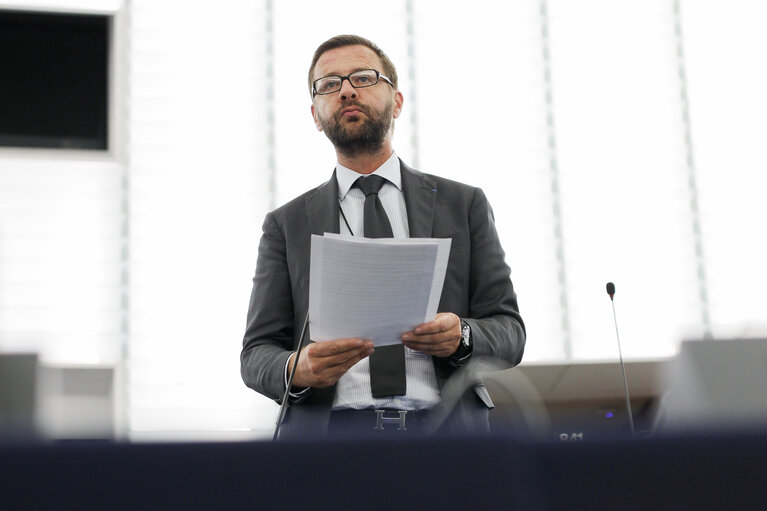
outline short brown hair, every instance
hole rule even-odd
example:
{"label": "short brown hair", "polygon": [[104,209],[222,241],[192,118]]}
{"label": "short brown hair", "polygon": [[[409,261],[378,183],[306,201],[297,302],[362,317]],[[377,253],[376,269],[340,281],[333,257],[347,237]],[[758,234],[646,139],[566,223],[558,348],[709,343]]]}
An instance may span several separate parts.
{"label": "short brown hair", "polygon": [[381,73],[388,77],[392,82],[394,89],[398,91],[398,79],[396,70],[394,65],[388,57],[376,44],[369,40],[360,36],[354,35],[338,35],[326,41],[319,46],[315,52],[309,69],[308,78],[309,91],[312,92],[313,81],[313,72],[319,58],[326,52],[330,50],[342,47],[358,45],[364,46],[372,50],[381,60],[383,67]]}

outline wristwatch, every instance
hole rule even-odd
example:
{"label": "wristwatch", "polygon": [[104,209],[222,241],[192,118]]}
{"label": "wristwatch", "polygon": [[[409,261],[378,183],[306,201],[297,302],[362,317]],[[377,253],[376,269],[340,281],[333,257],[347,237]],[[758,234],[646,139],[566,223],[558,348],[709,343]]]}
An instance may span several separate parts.
{"label": "wristwatch", "polygon": [[468,323],[461,319],[461,338],[460,343],[455,353],[450,357],[456,360],[460,360],[468,356],[472,351],[471,329]]}

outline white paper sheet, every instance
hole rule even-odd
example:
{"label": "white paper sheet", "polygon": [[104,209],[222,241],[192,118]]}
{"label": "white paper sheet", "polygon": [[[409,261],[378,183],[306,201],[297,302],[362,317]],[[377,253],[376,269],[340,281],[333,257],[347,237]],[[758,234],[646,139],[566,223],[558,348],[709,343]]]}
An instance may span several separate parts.
{"label": "white paper sheet", "polygon": [[336,339],[357,337],[372,340],[378,346],[400,343],[402,334],[420,324],[434,319],[440,299],[450,251],[451,239],[413,238],[402,239],[388,238],[373,239],[327,233],[323,236],[312,235],[311,250],[310,296],[310,327],[312,340],[321,342]]}

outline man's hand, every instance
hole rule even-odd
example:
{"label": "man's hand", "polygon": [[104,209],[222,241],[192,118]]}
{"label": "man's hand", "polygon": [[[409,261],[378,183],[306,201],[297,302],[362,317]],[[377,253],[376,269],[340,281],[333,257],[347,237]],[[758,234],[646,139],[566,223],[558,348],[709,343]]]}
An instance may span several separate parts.
{"label": "man's hand", "polygon": [[[369,340],[355,339],[342,339],[330,341],[310,343],[302,349],[293,382],[293,387],[328,387],[334,384],[354,365],[362,359],[373,353],[373,342]],[[295,356],[295,352],[290,358],[288,364],[288,372],[292,371]]]}
{"label": "man's hand", "polygon": [[458,348],[461,338],[461,325],[460,320],[457,315],[448,312],[446,313],[438,313],[436,317],[433,321],[418,326],[411,332],[407,332],[402,335],[403,344],[409,348],[431,355],[439,357],[447,357],[453,354]]}

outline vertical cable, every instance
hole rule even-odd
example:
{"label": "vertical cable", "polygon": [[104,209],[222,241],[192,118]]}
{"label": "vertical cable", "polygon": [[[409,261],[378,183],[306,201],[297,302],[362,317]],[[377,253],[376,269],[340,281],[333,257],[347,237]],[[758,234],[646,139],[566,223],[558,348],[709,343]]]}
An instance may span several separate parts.
{"label": "vertical cable", "polygon": [[269,200],[269,210],[274,209],[277,205],[277,184],[274,109],[275,104],[274,95],[274,13],[273,0],[266,0],[265,5],[265,41],[266,51],[265,56],[266,112],[266,124],[267,143],[266,147],[267,159],[267,177]]}
{"label": "vertical cable", "polygon": [[547,0],[542,0],[540,5],[545,97],[546,103],[546,121],[548,140],[549,162],[549,171],[551,187],[551,195],[554,229],[558,278],[559,301],[561,314],[560,320],[563,337],[563,343],[564,359],[572,359],[572,344],[569,314],[568,292],[566,275],[565,252],[563,236],[561,208],[560,180],[558,171],[555,122],[552,89],[549,38],[549,22],[547,4]]}
{"label": "vertical cable", "polygon": [[679,0],[673,2],[676,50],[683,124],[686,157],[686,166],[688,181],[689,202],[695,252],[699,303],[704,331],[704,338],[709,339],[713,338],[711,330],[710,311],[703,243],[695,162],[694,162],[687,86],[680,5]]}
{"label": "vertical cable", "polygon": [[418,122],[417,107],[418,103],[417,90],[415,38],[415,17],[412,0],[406,0],[407,45],[408,59],[408,76],[410,83],[409,97],[410,108],[409,106],[411,130],[412,166],[418,170],[420,167],[419,155]]}

